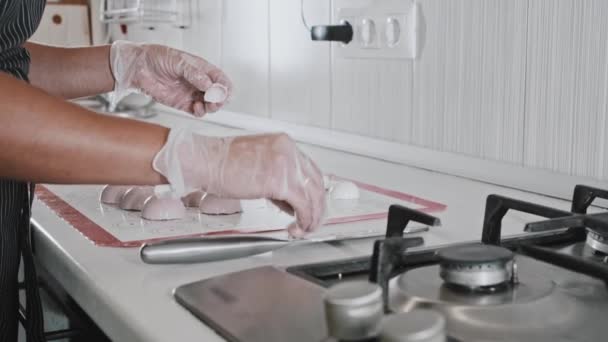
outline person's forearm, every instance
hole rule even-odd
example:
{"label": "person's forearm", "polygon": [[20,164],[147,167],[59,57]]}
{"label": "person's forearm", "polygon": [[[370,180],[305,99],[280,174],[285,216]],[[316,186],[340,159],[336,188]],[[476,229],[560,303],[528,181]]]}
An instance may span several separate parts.
{"label": "person's forearm", "polygon": [[99,94],[111,91],[114,86],[114,81],[110,67],[109,59],[110,45],[94,47],[72,48],[53,47],[32,43],[26,43],[25,47],[30,52],[31,62],[29,76],[31,84],[42,89],[51,94],[67,99],[71,99]]}
{"label": "person's forearm", "polygon": [[146,123],[97,114],[76,105],[49,95],[4,73],[0,73],[0,178],[5,178],[35,182],[77,184],[117,184],[132,185],[164,183],[164,178],[152,169],[152,161],[157,151],[161,149],[168,134],[167,128]]}

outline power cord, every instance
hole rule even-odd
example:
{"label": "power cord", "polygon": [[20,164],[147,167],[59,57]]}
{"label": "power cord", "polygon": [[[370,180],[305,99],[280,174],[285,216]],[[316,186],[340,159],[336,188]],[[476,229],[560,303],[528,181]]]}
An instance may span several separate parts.
{"label": "power cord", "polygon": [[301,16],[302,24],[310,34],[313,41],[338,41],[344,44],[348,44],[352,40],[353,36],[353,29],[351,25],[346,21],[339,25],[325,25],[309,26],[306,20],[304,9],[304,0],[301,0]]}
{"label": "power cord", "polygon": [[304,1],[306,0],[301,0],[301,19],[303,24],[307,31],[311,32],[311,27],[308,25],[305,17],[304,6]]}

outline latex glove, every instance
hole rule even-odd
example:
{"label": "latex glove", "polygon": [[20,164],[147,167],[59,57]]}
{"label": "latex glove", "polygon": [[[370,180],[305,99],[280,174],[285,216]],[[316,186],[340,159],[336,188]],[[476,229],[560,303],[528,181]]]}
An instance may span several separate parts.
{"label": "latex glove", "polygon": [[201,189],[218,196],[226,198],[243,199],[267,198],[273,201],[279,208],[296,217],[296,222],[289,227],[290,235],[297,237],[318,227],[321,223],[325,208],[325,192],[321,172],[312,160],[300,151],[293,140],[284,134],[270,134],[221,138],[203,136],[187,130],[179,130],[173,129],[170,133],[166,143],[153,160],[153,168],[168,179],[176,197]]}
{"label": "latex glove", "polygon": [[204,94],[213,84],[223,86],[227,93],[226,98],[230,96],[232,85],[229,79],[219,68],[199,57],[161,45],[147,44],[141,44],[125,41],[117,41],[112,44],[110,51],[110,65],[115,81],[115,88],[110,100],[113,105],[130,92],[138,91],[151,97],[156,101],[165,105],[199,116],[219,110],[225,102],[213,103],[204,101]]}

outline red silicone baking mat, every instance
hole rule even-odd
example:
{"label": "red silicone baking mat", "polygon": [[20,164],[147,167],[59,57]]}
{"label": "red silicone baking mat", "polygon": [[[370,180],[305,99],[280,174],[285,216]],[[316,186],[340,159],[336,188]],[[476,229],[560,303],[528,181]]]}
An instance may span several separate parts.
{"label": "red silicone baking mat", "polygon": [[[175,221],[147,221],[141,218],[139,213],[120,210],[116,206],[101,204],[98,199],[102,186],[72,186],[38,185],[36,189],[37,199],[51,209],[59,216],[96,245],[114,247],[137,247],[143,243],[176,238],[276,232],[283,230],[294,219],[279,211],[266,200],[243,201],[244,214],[221,216],[202,215],[196,209],[188,209],[187,218]],[[429,213],[439,212],[446,209],[445,205],[431,200],[361,182],[351,180],[359,187],[361,196],[358,200],[328,200],[327,218],[324,225],[330,225],[367,220],[385,219],[389,205],[395,203]],[[331,176],[335,181],[346,180],[339,177]]]}

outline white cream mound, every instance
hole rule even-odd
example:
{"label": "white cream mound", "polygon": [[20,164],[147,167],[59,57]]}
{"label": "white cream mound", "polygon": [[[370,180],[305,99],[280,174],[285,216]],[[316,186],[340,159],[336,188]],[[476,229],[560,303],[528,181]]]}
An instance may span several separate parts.
{"label": "white cream mound", "polygon": [[123,196],[129,189],[133,188],[133,186],[124,186],[110,185],[106,185],[103,189],[100,198],[100,202],[107,204],[119,204]]}
{"label": "white cream mound", "polygon": [[350,200],[359,199],[360,195],[357,185],[352,182],[346,181],[339,181],[341,182],[336,182],[332,185],[330,195],[331,193],[331,199],[340,200]]}
{"label": "white cream mound", "polygon": [[150,186],[146,186],[142,187],[133,187],[125,193],[120,201],[119,207],[124,210],[142,211],[143,207],[146,200],[154,195],[154,188]]}
{"label": "white cream mound", "polygon": [[201,213],[211,215],[226,215],[238,213],[242,212],[242,208],[240,200],[223,198],[207,193],[202,199],[200,203],[200,209]]}
{"label": "white cream mound", "polygon": [[228,95],[228,89],[223,85],[218,83],[214,83],[210,88],[206,90],[204,96],[204,100],[205,102],[214,103],[220,103],[225,101]]}
{"label": "white cream mound", "polygon": [[178,220],[184,218],[186,214],[186,209],[181,199],[170,197],[163,197],[161,198],[153,196],[146,201],[142,211],[142,218],[155,221]]}

